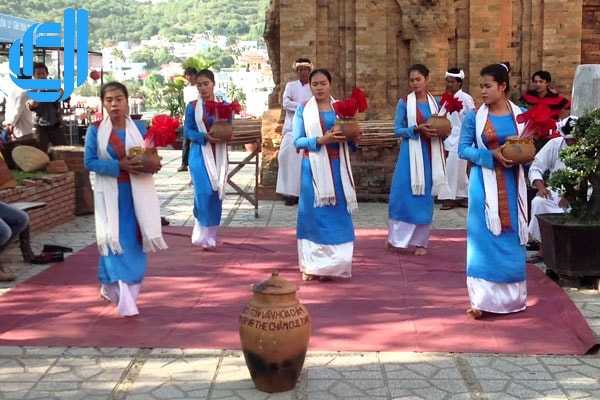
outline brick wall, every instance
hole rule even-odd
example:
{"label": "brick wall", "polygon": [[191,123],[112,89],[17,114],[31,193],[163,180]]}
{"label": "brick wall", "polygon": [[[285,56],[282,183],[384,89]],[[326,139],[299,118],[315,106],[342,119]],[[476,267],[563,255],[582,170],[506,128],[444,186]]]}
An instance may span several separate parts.
{"label": "brick wall", "polygon": [[582,64],[600,64],[600,0],[584,0],[583,4],[582,27],[582,43],[581,52]]}
{"label": "brick wall", "polygon": [[75,203],[75,185],[73,172],[63,173],[65,174],[51,175],[47,175],[43,179],[37,180],[30,186],[21,186],[11,189],[0,190],[0,201],[8,203],[20,201],[43,202],[47,203],[47,206],[41,209],[30,211],[31,227],[31,232],[42,232],[52,227],[65,223],[74,219]]}

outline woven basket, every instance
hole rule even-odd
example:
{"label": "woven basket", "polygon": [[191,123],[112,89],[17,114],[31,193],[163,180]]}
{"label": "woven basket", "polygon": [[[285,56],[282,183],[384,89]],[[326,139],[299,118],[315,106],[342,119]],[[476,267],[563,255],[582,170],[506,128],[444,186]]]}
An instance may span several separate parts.
{"label": "woven basket", "polygon": [[12,154],[13,159],[18,167],[25,172],[32,172],[42,170],[44,170],[50,161],[48,155],[42,151],[32,146],[19,146],[13,149]]}

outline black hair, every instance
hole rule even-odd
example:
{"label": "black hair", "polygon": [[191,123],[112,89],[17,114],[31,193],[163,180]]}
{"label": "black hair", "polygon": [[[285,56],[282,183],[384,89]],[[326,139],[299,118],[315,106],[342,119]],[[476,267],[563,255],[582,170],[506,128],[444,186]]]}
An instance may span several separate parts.
{"label": "black hair", "polygon": [[322,69],[316,69],[312,71],[309,77],[309,82],[313,80],[311,79],[317,74],[322,74],[326,77],[330,84],[332,81],[332,77],[330,72],[326,69],[320,68]]}
{"label": "black hair", "polygon": [[509,79],[510,65],[508,62],[505,62],[501,64],[492,64],[485,67],[481,69],[480,76],[486,76],[484,75],[490,76],[499,84],[505,83],[506,85],[505,92],[507,95],[510,91],[510,83]]}
{"label": "black hair", "polygon": [[47,74],[49,71],[47,67],[44,63],[40,62],[35,62],[33,66],[33,70],[35,71],[37,69],[44,69]]}
{"label": "black hair", "polygon": [[191,67],[188,67],[184,69],[184,76],[190,75],[195,76],[196,76],[198,72],[195,68]]}
{"label": "black hair", "polygon": [[299,63],[311,63],[310,59],[306,58],[299,58],[294,62]]}
{"label": "black hair", "polygon": [[203,76],[207,78],[214,84],[215,82],[215,78],[214,74],[211,70],[207,69],[203,69],[199,71],[196,74],[197,77]]}
{"label": "black hair", "polygon": [[551,75],[548,71],[542,70],[536,72],[532,75],[531,80],[533,81],[536,76],[545,81],[548,83],[550,83],[552,79],[551,76]]}
{"label": "black hair", "polygon": [[426,78],[429,76],[430,72],[429,70],[425,65],[421,64],[414,64],[408,68],[408,73],[410,76],[410,73],[414,71],[418,72],[424,76]]}
{"label": "black hair", "polygon": [[128,90],[126,86],[119,82],[113,81],[112,82],[104,83],[101,88],[100,93],[101,100],[103,101],[105,96],[108,91],[118,90],[122,91],[126,98],[128,99],[129,97]]}
{"label": "black hair", "polygon": [[[451,74],[458,74],[460,73],[460,69],[455,67],[447,69],[449,70],[446,71]],[[464,80],[458,77],[452,77],[452,78],[458,80],[456,81],[462,84]]]}

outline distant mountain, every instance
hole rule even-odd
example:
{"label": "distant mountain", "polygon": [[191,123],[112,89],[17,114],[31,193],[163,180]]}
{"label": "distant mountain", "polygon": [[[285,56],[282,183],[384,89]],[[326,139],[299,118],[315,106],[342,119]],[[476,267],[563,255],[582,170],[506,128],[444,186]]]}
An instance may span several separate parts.
{"label": "distant mountain", "polygon": [[264,27],[265,10],[270,0],[173,0],[162,2],[127,0],[78,0],[74,1],[62,0],[1,0],[0,5],[0,13],[16,16],[41,22],[50,21],[61,21],[64,8],[75,6],[87,9],[90,13],[90,47],[94,49],[122,40],[139,41],[159,33],[172,41],[184,41],[193,34],[210,30],[217,34],[224,35],[232,39],[251,40],[261,38]]}

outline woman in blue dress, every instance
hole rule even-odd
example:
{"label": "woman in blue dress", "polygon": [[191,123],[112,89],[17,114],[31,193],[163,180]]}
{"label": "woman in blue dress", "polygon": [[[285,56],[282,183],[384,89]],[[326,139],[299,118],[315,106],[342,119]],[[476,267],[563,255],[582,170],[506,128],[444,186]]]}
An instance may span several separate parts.
{"label": "woman in blue dress", "polygon": [[298,209],[297,230],[299,265],[304,280],[320,279],[329,280],[335,277],[350,278],[355,237],[351,214],[357,207],[357,202],[348,149],[355,147],[353,143],[347,142],[336,122],[336,115],[332,108],[331,87],[331,75],[326,69],[316,69],[311,74],[309,80],[313,97],[304,105],[298,106],[293,123],[294,146],[303,154],[301,169],[301,186]]}
{"label": "woman in blue dress", "polygon": [[486,312],[504,314],[525,310],[527,301],[526,270],[527,216],[526,186],[523,166],[515,164],[502,155],[501,148],[508,137],[521,135],[524,127],[515,120],[522,110],[506,98],[509,87],[509,66],[505,64],[494,64],[481,69],[481,92],[484,103],[477,112],[468,113],[462,126],[458,156],[472,163],[469,181],[469,203],[467,221],[467,284],[471,304],[467,312],[472,318],[479,318]]}
{"label": "woman in blue dress", "polygon": [[214,106],[215,97],[214,93],[215,79],[212,71],[206,69],[198,72],[196,76],[196,82],[200,95],[199,99],[188,103],[185,114],[184,129],[185,137],[191,142],[188,164],[194,188],[194,205],[193,212],[195,220],[192,236],[192,244],[201,247],[206,250],[214,249],[217,244],[217,234],[221,219],[222,205],[227,175],[228,160],[227,155],[227,144],[212,136],[210,130],[215,120],[215,108],[210,106],[211,102]]}
{"label": "woman in blue dress", "polygon": [[[136,303],[147,266],[147,252],[168,248],[162,237],[159,202],[152,175],[144,172],[144,165],[139,158],[127,158],[127,151],[132,147],[144,147],[144,138],[146,130],[143,124],[133,120],[129,117],[127,88],[119,82],[108,82],[101,87],[101,101],[107,115],[103,120],[89,126],[86,136],[84,162],[87,169],[95,173],[94,190],[95,221],[98,247],[100,252],[99,270],[98,275],[101,285],[101,296],[115,304],[120,315],[125,316],[133,316],[139,313]],[[161,167],[155,165],[154,173]]]}
{"label": "woman in blue dress", "polygon": [[405,249],[412,245],[416,247],[414,254],[418,256],[426,255],[434,206],[432,194],[437,193],[441,185],[446,184],[445,171],[445,162],[442,140],[436,136],[438,131],[425,122],[438,111],[438,101],[428,92],[429,70],[424,65],[416,64],[408,68],[409,84],[412,91],[405,99],[400,99],[396,108],[395,121],[395,136],[403,138],[393,177],[389,201],[389,214],[387,247],[394,250]]}

